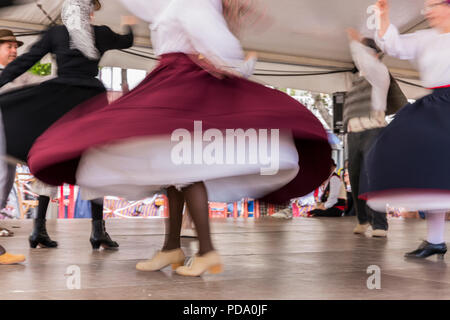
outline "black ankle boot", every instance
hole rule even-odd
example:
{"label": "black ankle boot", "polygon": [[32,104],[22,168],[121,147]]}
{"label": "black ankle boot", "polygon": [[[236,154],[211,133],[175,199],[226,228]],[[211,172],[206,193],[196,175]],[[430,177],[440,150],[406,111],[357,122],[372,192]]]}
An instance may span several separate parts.
{"label": "black ankle boot", "polygon": [[59,244],[55,241],[51,240],[51,239],[48,234],[46,228],[46,220],[44,219],[34,219],[34,224],[33,231],[29,238],[30,247],[32,248],[36,248],[38,246],[45,248],[56,248]]}
{"label": "black ankle boot", "polygon": [[103,220],[93,220],[92,223],[92,231],[90,239],[91,244],[94,250],[95,249],[99,249],[101,245],[104,249],[117,249],[119,246],[119,244],[111,239],[108,233],[106,232],[105,227],[105,221]]}
{"label": "black ankle boot", "polygon": [[437,254],[439,258],[443,259],[445,254],[447,251],[447,247],[445,243],[437,244],[432,244],[426,241],[422,241],[424,242],[419,246],[419,248],[411,252],[405,254],[406,259],[407,258],[415,258],[424,259],[435,254]]}

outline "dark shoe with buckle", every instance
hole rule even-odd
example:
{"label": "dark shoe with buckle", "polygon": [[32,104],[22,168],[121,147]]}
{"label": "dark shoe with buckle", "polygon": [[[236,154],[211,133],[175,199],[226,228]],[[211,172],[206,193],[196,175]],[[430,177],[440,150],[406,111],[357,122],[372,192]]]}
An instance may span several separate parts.
{"label": "dark shoe with buckle", "polygon": [[405,258],[425,259],[426,258],[436,254],[440,259],[444,259],[444,255],[446,254],[447,250],[447,248],[446,243],[434,244],[430,243],[426,241],[422,241],[424,242],[419,246],[419,248],[411,252],[405,254]]}

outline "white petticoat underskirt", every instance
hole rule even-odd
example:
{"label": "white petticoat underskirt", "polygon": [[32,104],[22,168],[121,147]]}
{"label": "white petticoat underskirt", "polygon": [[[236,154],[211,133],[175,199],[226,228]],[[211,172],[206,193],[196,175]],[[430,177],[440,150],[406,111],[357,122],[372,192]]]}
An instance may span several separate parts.
{"label": "white petticoat underskirt", "polygon": [[49,185],[37,179],[34,180],[30,187],[30,190],[39,195],[46,196],[52,198],[56,198],[58,195],[58,187]]}
{"label": "white petticoat underskirt", "polygon": [[367,205],[374,210],[382,212],[386,212],[387,207],[400,208],[410,212],[415,211],[450,211],[450,194],[447,192],[440,193],[437,191],[433,193],[422,194],[418,192],[410,193],[406,193],[398,195],[385,195],[376,197],[367,201]]}
{"label": "white petticoat underskirt", "polygon": [[[81,188],[81,197],[87,200],[109,195],[121,197],[130,200],[137,200],[149,197],[165,188],[172,186],[182,187],[200,181],[205,183],[210,201],[225,202],[231,202],[239,200],[245,197],[252,198],[259,198],[281,188],[295,178],[299,170],[299,157],[291,132],[280,132],[279,145],[279,172],[274,175],[261,175],[261,164],[238,164],[189,165],[185,164],[177,165],[171,160],[171,151],[176,142],[171,142],[169,135],[156,137],[134,138],[115,143],[92,148],[85,152],[80,161],[77,172],[77,183]],[[249,152],[247,147],[246,156]],[[268,144],[270,149],[270,138]]]}

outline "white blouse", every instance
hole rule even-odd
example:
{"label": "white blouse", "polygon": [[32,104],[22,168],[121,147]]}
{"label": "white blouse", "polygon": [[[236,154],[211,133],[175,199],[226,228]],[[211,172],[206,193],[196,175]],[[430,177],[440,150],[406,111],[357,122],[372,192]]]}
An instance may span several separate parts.
{"label": "white blouse", "polygon": [[387,100],[390,83],[390,77],[388,69],[378,58],[374,56],[375,51],[368,47],[357,41],[351,41],[350,48],[353,60],[360,73],[372,86],[372,109],[375,111],[385,112],[387,107]]}
{"label": "white blouse", "polygon": [[150,27],[153,47],[157,55],[180,52],[188,54],[202,54],[217,67],[223,69],[231,68],[248,78],[253,72],[256,60],[252,59],[245,61],[245,54],[238,39],[230,31],[222,13],[222,0],[121,0],[124,6],[139,18],[150,23]]}
{"label": "white blouse", "polygon": [[424,86],[430,88],[445,86],[450,85],[450,33],[441,33],[435,29],[430,29],[418,31],[412,34],[400,35],[398,30],[395,26],[391,24],[383,38],[380,38],[376,31],[375,39],[380,48],[389,55],[400,59],[412,61],[418,69]]}

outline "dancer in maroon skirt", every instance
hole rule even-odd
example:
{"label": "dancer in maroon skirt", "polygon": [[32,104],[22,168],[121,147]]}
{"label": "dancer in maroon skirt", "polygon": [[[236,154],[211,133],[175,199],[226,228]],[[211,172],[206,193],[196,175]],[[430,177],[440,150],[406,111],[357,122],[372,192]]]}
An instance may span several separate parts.
{"label": "dancer in maroon skirt", "polygon": [[[253,54],[245,60],[242,48],[234,33],[242,26],[242,18],[251,14],[258,18],[259,12],[249,1],[194,0],[189,2],[178,0],[127,0],[122,3],[135,14],[150,23],[153,47],[161,59],[159,64],[139,86],[109,106],[88,103],[68,114],[45,133],[34,145],[28,158],[32,172],[45,182],[57,185],[66,182],[79,184],[91,197],[112,194],[132,199],[141,198],[167,187],[170,214],[169,230],[164,247],[150,260],[138,263],[138,270],[157,271],[171,264],[181,276],[199,276],[206,271],[219,272],[222,268],[221,258],[214,249],[209,232],[208,200],[231,202],[246,196],[278,203],[307,194],[316,188],[328,177],[331,163],[331,152],[326,133],[319,120],[301,104],[284,93],[244,79],[251,74],[256,60]],[[188,266],[181,266],[186,258],[180,247],[180,232],[184,200],[193,219],[200,243],[199,252]]]}

